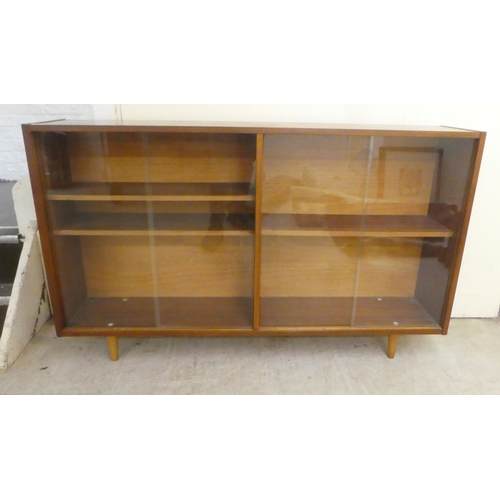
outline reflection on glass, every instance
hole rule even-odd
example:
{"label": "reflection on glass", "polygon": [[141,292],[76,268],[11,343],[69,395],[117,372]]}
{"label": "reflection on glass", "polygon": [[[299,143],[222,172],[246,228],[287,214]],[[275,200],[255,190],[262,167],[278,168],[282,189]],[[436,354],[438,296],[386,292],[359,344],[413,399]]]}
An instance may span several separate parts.
{"label": "reflection on glass", "polygon": [[243,135],[112,133],[45,133],[37,137],[44,174],[59,277],[65,298],[65,313],[68,327],[136,327],[190,329],[253,328],[253,278],[255,215],[255,179],[256,137]]}
{"label": "reflection on glass", "polygon": [[283,326],[424,327],[439,327],[444,304],[473,153],[474,141],[459,139],[344,136],[266,136],[264,155],[262,299],[262,326]]}

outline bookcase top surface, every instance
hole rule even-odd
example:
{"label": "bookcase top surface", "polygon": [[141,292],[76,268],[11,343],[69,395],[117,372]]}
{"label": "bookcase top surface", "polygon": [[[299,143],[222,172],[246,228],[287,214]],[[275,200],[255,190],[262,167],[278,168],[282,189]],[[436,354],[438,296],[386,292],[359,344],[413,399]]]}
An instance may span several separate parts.
{"label": "bookcase top surface", "polygon": [[404,135],[479,138],[482,132],[443,126],[382,125],[362,124],[295,123],[220,122],[166,121],[84,121],[57,120],[38,123],[26,124],[22,126],[31,131],[76,132],[157,132],[228,133],[303,134],[367,135],[386,136],[399,136]]}

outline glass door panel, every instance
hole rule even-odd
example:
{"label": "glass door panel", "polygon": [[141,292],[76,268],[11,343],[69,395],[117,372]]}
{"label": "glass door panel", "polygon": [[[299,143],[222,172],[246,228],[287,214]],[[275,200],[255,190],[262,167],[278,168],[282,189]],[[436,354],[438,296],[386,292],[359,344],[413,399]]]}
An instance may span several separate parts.
{"label": "glass door panel", "polygon": [[265,327],[306,327],[347,326],[351,325],[357,278],[360,247],[357,237],[366,195],[370,140],[362,137],[299,135],[269,135],[265,137],[264,156],[262,278],[261,324]]}
{"label": "glass door panel", "polygon": [[150,233],[150,207],[146,194],[149,176],[148,167],[144,160],[142,134],[114,133],[46,133],[37,135],[37,144],[47,195],[47,201],[57,273],[64,298],[65,315],[67,326],[97,328],[156,327],[154,269]]}
{"label": "glass door panel", "polygon": [[133,327],[180,329],[253,328],[253,283],[255,216],[255,180],[256,141],[254,136],[237,134],[231,135],[139,133],[47,133],[36,136],[46,186],[53,245],[64,299],[67,327]]}
{"label": "glass door panel", "polygon": [[261,325],[265,327],[320,327],[324,326],[381,327],[439,327],[445,301],[475,144],[475,140],[428,137],[388,137],[293,135],[269,135],[265,137],[264,157]]}
{"label": "glass door panel", "polygon": [[256,141],[254,136],[235,134],[148,134],[146,160],[149,166],[153,228],[152,239],[154,254],[156,300],[158,313],[158,327],[168,329],[253,329],[253,281],[255,230],[255,184]]}
{"label": "glass door panel", "polygon": [[372,164],[362,233],[360,237],[361,251],[353,326],[362,327],[374,326],[385,327],[422,327],[439,328],[444,308],[465,197],[466,188],[472,165],[475,141],[460,139],[376,137],[372,141]]}

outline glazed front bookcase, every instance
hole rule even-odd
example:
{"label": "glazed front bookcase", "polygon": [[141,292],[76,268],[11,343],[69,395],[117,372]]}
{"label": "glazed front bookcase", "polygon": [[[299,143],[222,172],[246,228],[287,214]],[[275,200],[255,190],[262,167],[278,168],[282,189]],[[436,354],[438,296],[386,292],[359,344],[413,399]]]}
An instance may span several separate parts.
{"label": "glazed front bookcase", "polygon": [[447,334],[485,138],[485,133],[447,128],[369,127],[145,123],[120,125],[63,121],[23,126],[56,329],[59,336],[102,336],[108,339],[112,359],[117,359],[119,336],[291,336],[380,335],[389,337],[389,357],[393,357],[400,334]]}

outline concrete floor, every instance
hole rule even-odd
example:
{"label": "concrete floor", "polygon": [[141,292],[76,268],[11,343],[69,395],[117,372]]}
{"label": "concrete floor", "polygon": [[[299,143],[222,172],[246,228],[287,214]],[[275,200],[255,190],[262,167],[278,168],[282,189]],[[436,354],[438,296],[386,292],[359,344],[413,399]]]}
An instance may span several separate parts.
{"label": "concrete floor", "polygon": [[454,320],[448,337],[405,337],[400,340],[396,360],[390,361],[386,356],[386,338],[272,339],[124,339],[120,341],[121,360],[115,364],[109,361],[106,341],[102,339],[57,339],[51,321],[31,343],[11,369],[0,373],[0,394],[40,394],[143,395],[162,394],[273,395],[322,394],[343,395],[422,394],[427,395],[500,394],[500,320]]}

